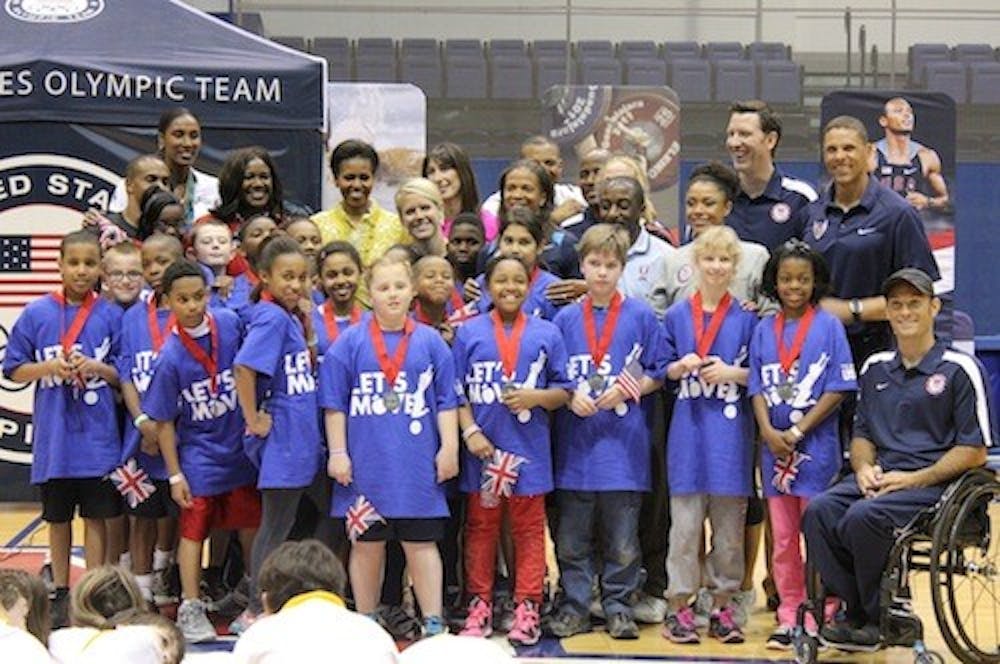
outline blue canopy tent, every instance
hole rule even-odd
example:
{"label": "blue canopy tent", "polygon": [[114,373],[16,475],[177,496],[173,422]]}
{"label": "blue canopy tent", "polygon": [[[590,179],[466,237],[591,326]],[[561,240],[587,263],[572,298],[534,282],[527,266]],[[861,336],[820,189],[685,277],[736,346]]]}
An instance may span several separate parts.
{"label": "blue canopy tent", "polygon": [[[282,178],[286,199],[316,207],[320,204],[325,113],[326,62],[246,32],[174,0],[96,0],[38,3],[10,0],[0,10],[0,168],[0,241],[6,251],[0,259],[0,353],[13,323],[24,304],[59,285],[53,248],[62,234],[80,225],[80,211],[105,205],[128,160],[155,149],[155,127],[163,110],[184,105],[201,119],[204,143],[197,168],[214,174],[230,149],[247,145],[262,145],[272,153]],[[27,476],[31,445],[31,389],[0,379],[0,501],[33,499]]]}

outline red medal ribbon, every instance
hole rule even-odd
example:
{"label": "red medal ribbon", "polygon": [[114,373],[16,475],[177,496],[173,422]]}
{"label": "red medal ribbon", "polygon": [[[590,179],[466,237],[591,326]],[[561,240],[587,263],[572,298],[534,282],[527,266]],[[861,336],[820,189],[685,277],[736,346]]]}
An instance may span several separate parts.
{"label": "red medal ribbon", "polygon": [[[339,337],[339,328],[334,313],[334,308],[332,302],[328,300],[324,305],[323,316],[325,329],[327,334],[328,340],[331,343]],[[353,305],[350,315],[350,325],[356,324],[361,319],[361,309],[357,305]]]}
{"label": "red medal ribbon", "polygon": [[206,353],[182,326],[178,325],[176,329],[178,336],[188,353],[205,369],[210,381],[210,391],[212,396],[216,396],[218,385],[218,362],[219,350],[218,327],[211,314],[206,313],[206,319],[209,327],[210,337],[210,354]]}
{"label": "red medal ribbon", "polygon": [[791,367],[800,355],[807,335],[815,315],[815,310],[813,306],[808,306],[800,321],[794,337],[791,349],[786,348],[784,341],[785,316],[783,311],[778,313],[775,318],[774,329],[778,354],[781,367],[786,376],[790,375]]}
{"label": "red medal ribbon", "polygon": [[693,314],[693,322],[696,345],[696,351],[699,357],[704,358],[708,355],[721,327],[732,301],[731,295],[727,291],[718,303],[716,308],[712,315],[707,332],[704,328],[704,313],[701,292],[697,291],[691,298],[691,303]]}
{"label": "red medal ribbon", "polygon": [[65,328],[65,309],[67,305],[67,301],[63,292],[58,292],[51,294],[61,308],[60,342],[66,359],[72,354],[73,347],[78,339],[97,301],[97,294],[90,290],[83,298],[80,307],[73,320],[68,331]]}
{"label": "red medal ribbon", "polygon": [[411,334],[415,328],[414,322],[408,318],[404,322],[403,335],[392,358],[388,356],[384,335],[375,317],[371,316],[370,331],[375,348],[375,352],[380,368],[385,376],[390,390],[392,389],[405,360]]}
{"label": "red medal ribbon", "polygon": [[252,287],[256,287],[260,283],[260,279],[256,272],[250,267],[248,262],[247,271],[244,273],[248,281]]}
{"label": "red medal ribbon", "polygon": [[514,321],[510,336],[506,334],[501,316],[495,308],[490,314],[493,320],[494,334],[505,377],[511,381],[515,377],[522,336],[527,322],[527,317],[523,312],[519,311]]}
{"label": "red medal ribbon", "polygon": [[583,318],[585,331],[594,371],[598,371],[601,363],[611,343],[620,313],[623,299],[619,292],[615,292],[610,303],[606,319],[599,334],[596,329],[593,300],[588,295],[584,300],[582,307]]}
{"label": "red medal ribbon", "polygon": [[159,327],[157,299],[155,294],[151,294],[147,304],[147,311],[148,325],[154,352],[158,354],[164,343],[164,332],[174,326],[176,322],[175,316],[171,313],[164,328]]}

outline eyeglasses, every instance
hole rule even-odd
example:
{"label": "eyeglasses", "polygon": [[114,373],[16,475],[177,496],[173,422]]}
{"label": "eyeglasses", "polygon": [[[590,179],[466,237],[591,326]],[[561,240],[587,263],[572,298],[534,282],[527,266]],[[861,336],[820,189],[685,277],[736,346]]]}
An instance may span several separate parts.
{"label": "eyeglasses", "polygon": [[130,271],[126,272],[120,271],[112,271],[107,274],[107,279],[110,281],[120,282],[125,280],[132,281],[140,280],[143,276],[142,272],[138,271]]}

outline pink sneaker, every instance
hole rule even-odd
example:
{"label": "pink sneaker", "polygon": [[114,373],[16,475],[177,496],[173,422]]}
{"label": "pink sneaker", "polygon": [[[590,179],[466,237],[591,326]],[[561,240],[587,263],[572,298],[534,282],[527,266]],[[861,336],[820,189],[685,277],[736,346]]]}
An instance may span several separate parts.
{"label": "pink sneaker", "polygon": [[539,607],[535,602],[525,599],[515,608],[514,623],[508,634],[508,641],[513,645],[527,646],[537,644],[541,635]]}
{"label": "pink sneaker", "polygon": [[492,635],[493,631],[492,624],[492,603],[474,595],[470,603],[468,614],[463,628],[460,633],[461,636],[469,636],[486,638]]}

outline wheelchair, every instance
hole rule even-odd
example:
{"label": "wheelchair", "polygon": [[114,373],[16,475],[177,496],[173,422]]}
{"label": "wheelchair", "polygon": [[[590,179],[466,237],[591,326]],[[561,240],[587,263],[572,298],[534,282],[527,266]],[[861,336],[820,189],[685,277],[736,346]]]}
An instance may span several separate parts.
{"label": "wheelchair", "polygon": [[[1000,664],[1000,533],[992,532],[1000,522],[1000,484],[994,471],[983,467],[968,471],[950,484],[934,506],[917,514],[907,525],[896,530],[896,537],[880,587],[880,628],[883,647],[900,646],[913,648],[915,664],[945,663],[945,657],[925,647],[922,619],[913,611],[910,585],[910,572],[929,571],[931,596],[936,620],[945,642],[954,658],[966,664]],[[815,571],[807,563],[808,599],[799,607],[792,639],[795,659],[800,664],[812,664],[817,661],[820,644],[817,636],[810,635],[805,629],[807,613],[813,615],[818,625],[823,625],[825,593]]]}

